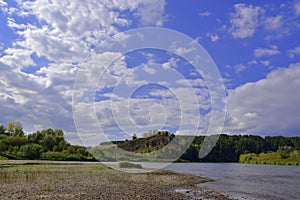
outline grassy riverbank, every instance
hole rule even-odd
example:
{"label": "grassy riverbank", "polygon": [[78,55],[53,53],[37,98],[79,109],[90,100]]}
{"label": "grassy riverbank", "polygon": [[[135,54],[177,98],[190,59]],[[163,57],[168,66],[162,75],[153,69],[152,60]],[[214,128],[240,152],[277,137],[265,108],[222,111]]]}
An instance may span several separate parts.
{"label": "grassy riverbank", "polygon": [[280,150],[276,152],[263,153],[257,154],[252,153],[244,154],[243,153],[240,157],[240,163],[257,164],[262,164],[281,165],[290,165],[299,166],[300,164],[300,151],[296,150],[292,151],[289,152],[289,151]]}
{"label": "grassy riverbank", "polygon": [[[183,174],[179,174],[168,171],[157,171],[149,173],[127,173],[109,168],[109,167],[99,164],[79,164],[73,163],[69,164],[56,162],[42,162],[34,161],[30,162],[26,161],[0,161],[0,180],[1,184],[0,191],[0,196],[2,200],[7,199],[191,199],[190,194],[213,199],[228,199],[226,196],[212,191],[206,191],[194,185],[208,180],[197,176]],[[189,189],[185,193],[173,192],[179,188]]]}

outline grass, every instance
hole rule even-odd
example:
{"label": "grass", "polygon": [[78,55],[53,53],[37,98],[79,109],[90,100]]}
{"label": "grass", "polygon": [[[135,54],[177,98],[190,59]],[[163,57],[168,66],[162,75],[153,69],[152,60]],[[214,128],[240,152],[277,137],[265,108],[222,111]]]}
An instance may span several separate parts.
{"label": "grass", "polygon": [[0,160],[7,160],[9,159],[3,156],[0,156]]}
{"label": "grass", "polygon": [[135,164],[130,162],[124,161],[123,162],[119,162],[118,166],[120,167],[118,168],[131,168],[142,169],[142,168],[141,164]]}
{"label": "grass", "polygon": [[241,155],[239,161],[242,163],[257,164],[261,164],[280,165],[288,165],[299,166],[300,164],[300,151],[295,150],[295,151],[290,152],[288,155],[284,156],[279,152],[273,152],[256,154],[252,153],[248,154],[243,154]]}
{"label": "grass", "polygon": [[42,186],[41,190],[44,191],[49,191],[47,192],[53,191],[53,186],[49,184],[45,184],[47,185]]}

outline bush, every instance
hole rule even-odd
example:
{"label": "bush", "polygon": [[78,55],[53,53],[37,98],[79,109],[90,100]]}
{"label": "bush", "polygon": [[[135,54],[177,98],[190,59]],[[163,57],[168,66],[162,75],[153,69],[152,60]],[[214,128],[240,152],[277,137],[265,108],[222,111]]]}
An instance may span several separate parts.
{"label": "bush", "polygon": [[52,152],[48,151],[48,152],[43,153],[41,156],[42,159],[51,160],[57,160],[62,161],[66,160],[66,157],[63,153],[59,152]]}
{"label": "bush", "polygon": [[9,159],[5,157],[0,155],[0,160],[7,160]]}
{"label": "bush", "polygon": [[131,168],[142,169],[142,166],[139,164],[135,164],[130,162],[124,161],[125,162],[121,162],[117,165],[121,168]]}
{"label": "bush", "polygon": [[43,150],[43,146],[42,146],[38,144],[26,144],[22,146],[21,145],[20,151],[20,155],[26,159],[38,159]]}

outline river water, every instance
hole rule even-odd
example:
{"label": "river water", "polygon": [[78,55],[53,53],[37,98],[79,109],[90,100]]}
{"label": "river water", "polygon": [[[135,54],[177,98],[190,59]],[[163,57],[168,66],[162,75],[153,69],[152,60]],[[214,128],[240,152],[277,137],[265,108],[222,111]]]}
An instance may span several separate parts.
{"label": "river water", "polygon": [[288,200],[293,199],[300,199],[300,166],[285,166],[263,165],[256,165],[232,163],[174,163],[165,168],[176,172],[193,174],[212,179],[216,181],[200,184],[201,187],[206,187],[206,188],[225,193],[232,197],[240,199],[251,199],[263,200],[270,199],[275,200],[284,199]]}

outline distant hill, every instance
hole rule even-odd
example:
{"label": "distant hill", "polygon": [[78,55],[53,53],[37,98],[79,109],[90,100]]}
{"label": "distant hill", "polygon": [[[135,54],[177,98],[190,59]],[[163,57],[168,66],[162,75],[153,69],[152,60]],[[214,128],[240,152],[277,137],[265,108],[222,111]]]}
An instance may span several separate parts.
{"label": "distant hill", "polygon": [[117,146],[122,149],[130,152],[143,153],[147,153],[155,151],[159,149],[160,149],[166,145],[175,137],[173,133],[172,135],[167,131],[158,131],[156,134],[148,137],[142,138],[137,138],[132,140],[128,140],[123,142],[118,142]]}
{"label": "distant hill", "polygon": [[[300,161],[298,155],[300,155],[300,137],[268,136],[264,137],[253,135],[220,135],[219,139],[209,154],[203,158],[199,159],[199,151],[206,136],[189,136],[171,135],[167,132],[161,131],[154,135],[143,138],[136,138],[132,140],[124,141],[117,141],[110,143],[100,145],[91,149],[91,153],[98,159],[102,161],[120,161],[124,160],[135,161],[152,161],[173,160],[177,158],[177,162],[232,162],[261,163],[272,164],[270,163],[283,164],[300,165]],[[261,161],[263,157],[253,156],[256,155],[264,155],[268,155],[268,160]],[[184,152],[180,157],[176,157],[177,153],[183,150]],[[186,144],[191,144],[187,150],[182,149]],[[280,156],[281,161],[276,158],[275,154]],[[121,148],[126,151],[121,152]],[[135,152],[134,156],[130,153]]]}

